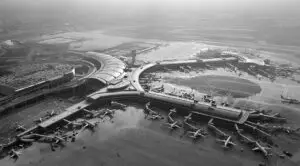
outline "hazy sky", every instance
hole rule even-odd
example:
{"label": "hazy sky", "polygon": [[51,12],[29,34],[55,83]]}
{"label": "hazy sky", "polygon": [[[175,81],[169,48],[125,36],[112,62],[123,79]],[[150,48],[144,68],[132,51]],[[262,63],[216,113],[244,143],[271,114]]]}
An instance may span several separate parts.
{"label": "hazy sky", "polygon": [[38,7],[47,8],[63,6],[73,6],[82,8],[91,7],[111,6],[118,7],[135,7],[133,6],[140,7],[154,6],[159,7],[171,7],[169,8],[175,7],[180,8],[191,7],[210,6],[208,7],[235,8],[241,7],[244,8],[259,8],[263,7],[267,9],[274,8],[281,8],[300,7],[300,3],[299,0],[0,0],[0,6],[7,6],[11,8]]}
{"label": "hazy sky", "polygon": [[248,13],[262,15],[274,14],[277,16],[289,17],[290,15],[295,16],[300,16],[300,0],[0,0],[0,19],[7,16],[7,15],[19,17],[27,16],[34,17],[44,15],[50,17],[51,15],[56,16],[83,14],[98,13],[110,15],[121,15],[123,14],[140,15],[152,13],[168,15],[176,14],[177,10],[183,13],[193,11],[203,13],[231,12],[238,14],[242,13],[247,14]]}

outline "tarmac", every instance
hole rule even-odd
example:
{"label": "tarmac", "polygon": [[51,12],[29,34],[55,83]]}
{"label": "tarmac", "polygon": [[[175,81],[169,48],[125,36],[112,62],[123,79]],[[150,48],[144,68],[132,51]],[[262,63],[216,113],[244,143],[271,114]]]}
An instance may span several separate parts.
{"label": "tarmac", "polygon": [[94,166],[98,165],[113,166],[120,165],[124,166],[141,165],[149,166],[154,165],[175,166],[182,166],[187,165],[194,166],[205,163],[205,166],[214,166],[218,165],[231,166],[249,166],[258,165],[261,161],[260,155],[254,155],[248,152],[240,153],[239,148],[225,153],[214,141],[214,137],[209,137],[202,140],[195,144],[188,138],[180,138],[180,132],[169,133],[168,130],[161,126],[161,122],[145,120],[141,107],[131,106],[126,108],[126,111],[117,111],[114,118],[111,122],[107,119],[99,124],[99,126],[95,132],[85,131],[80,134],[75,142],[67,144],[64,148],[55,150],[56,152],[51,151],[48,144],[36,144],[24,150],[23,153],[17,161],[13,162],[8,157],[0,161],[0,165],[7,166],[15,166],[19,165],[26,166],[50,166],[54,165],[61,166],[80,166],[85,165]]}

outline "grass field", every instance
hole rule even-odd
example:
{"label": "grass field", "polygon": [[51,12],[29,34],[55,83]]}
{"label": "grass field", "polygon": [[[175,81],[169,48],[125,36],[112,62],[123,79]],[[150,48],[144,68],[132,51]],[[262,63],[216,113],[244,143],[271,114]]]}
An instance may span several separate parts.
{"label": "grass field", "polygon": [[232,97],[237,98],[241,98],[250,96],[255,94],[260,93],[261,89],[259,85],[248,80],[239,78],[238,77],[220,76],[214,75],[211,75],[207,76],[202,76],[194,77],[189,79],[185,79],[175,78],[170,80],[170,82],[179,85],[183,85],[187,86],[204,93],[209,93],[210,91],[215,92],[214,95],[232,95]]}

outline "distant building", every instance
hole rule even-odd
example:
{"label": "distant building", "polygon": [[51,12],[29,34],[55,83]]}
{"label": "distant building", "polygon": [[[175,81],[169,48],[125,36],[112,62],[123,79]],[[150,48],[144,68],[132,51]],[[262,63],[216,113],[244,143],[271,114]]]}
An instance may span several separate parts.
{"label": "distant building", "polygon": [[265,64],[264,60],[260,59],[251,59],[246,57],[245,59],[246,60],[242,62],[244,63],[255,64],[259,65],[264,66]]}
{"label": "distant building", "polygon": [[240,54],[238,52],[228,51],[224,51],[220,54],[223,55],[227,55],[238,56]]}

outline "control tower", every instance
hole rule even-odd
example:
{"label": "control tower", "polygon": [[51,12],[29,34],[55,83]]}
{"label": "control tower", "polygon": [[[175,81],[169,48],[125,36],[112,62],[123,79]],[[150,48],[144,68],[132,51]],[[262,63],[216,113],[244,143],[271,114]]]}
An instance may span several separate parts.
{"label": "control tower", "polygon": [[137,52],[136,50],[132,50],[131,53],[132,58],[131,65],[132,66],[134,66],[136,60]]}

